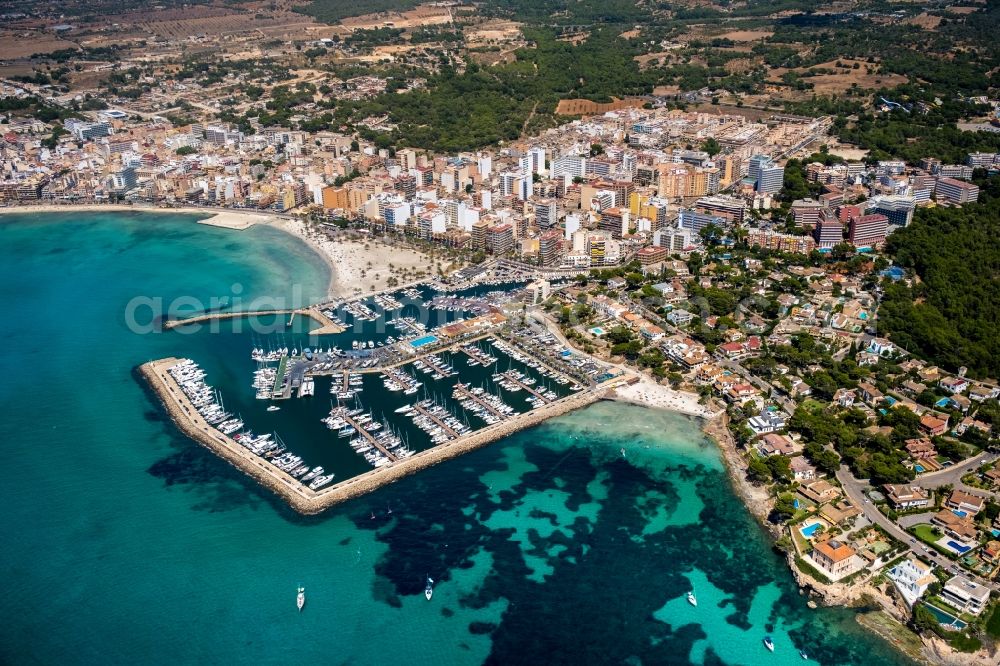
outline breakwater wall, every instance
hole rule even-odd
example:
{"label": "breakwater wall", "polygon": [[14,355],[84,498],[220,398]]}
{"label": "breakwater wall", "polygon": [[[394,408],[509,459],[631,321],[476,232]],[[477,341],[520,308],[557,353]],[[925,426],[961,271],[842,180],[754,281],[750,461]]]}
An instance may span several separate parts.
{"label": "breakwater wall", "polygon": [[204,323],[216,320],[240,318],[247,318],[260,316],[293,315],[297,314],[309,317],[320,324],[320,328],[311,330],[309,334],[314,335],[336,334],[346,330],[343,326],[339,326],[323,314],[317,307],[294,309],[282,309],[262,311],[232,312],[226,312],[208,313],[181,319],[172,319],[164,321],[162,325],[164,330],[171,330],[179,327]]}
{"label": "breakwater wall", "polygon": [[550,419],[587,406],[605,397],[603,388],[597,387],[585,390],[479,430],[449,442],[443,443],[387,466],[369,471],[318,491],[311,490],[203,421],[167,370],[180,361],[174,357],[142,364],[140,371],[181,431],[283,498],[297,512],[307,515],[317,514],[335,505],[364,495],[419,471],[444,461],[452,459]]}

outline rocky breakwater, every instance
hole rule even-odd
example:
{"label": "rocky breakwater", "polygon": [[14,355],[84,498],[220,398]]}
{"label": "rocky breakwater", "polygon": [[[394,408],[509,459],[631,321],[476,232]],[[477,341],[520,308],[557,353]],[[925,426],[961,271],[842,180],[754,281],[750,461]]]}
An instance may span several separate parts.
{"label": "rocky breakwater", "polygon": [[363,495],[441,462],[452,459],[487,445],[524,429],[538,425],[547,420],[587,406],[603,397],[603,390],[594,388],[553,402],[541,408],[517,415],[502,422],[487,427],[451,441],[417,453],[411,457],[346,480],[315,493],[315,499],[308,513],[317,513],[337,504]]}
{"label": "rocky breakwater", "polygon": [[319,491],[312,490],[243,447],[204,421],[167,370],[180,361],[174,357],[146,363],[140,366],[140,372],[161,401],[171,418],[181,431],[283,498],[293,510],[305,515],[316,514],[344,501],[359,497],[428,467],[459,456],[547,420],[587,406],[604,397],[603,389],[596,387],[574,394],[451,441],[417,453],[411,457],[351,478]]}
{"label": "rocky breakwater", "polygon": [[315,494],[292,477],[241,446],[235,441],[204,421],[167,370],[180,361],[174,357],[148,362],[140,366],[140,372],[158,397],[173,421],[181,431],[286,500],[292,508],[301,513],[316,513],[311,509],[315,500]]}

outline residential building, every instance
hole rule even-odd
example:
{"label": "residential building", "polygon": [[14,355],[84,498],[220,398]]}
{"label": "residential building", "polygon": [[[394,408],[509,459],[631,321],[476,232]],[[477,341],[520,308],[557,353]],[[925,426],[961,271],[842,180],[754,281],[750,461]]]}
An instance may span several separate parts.
{"label": "residential building", "polygon": [[559,264],[561,259],[562,236],[558,230],[551,229],[542,233],[539,239],[539,255],[540,261],[543,266],[554,266]]}
{"label": "residential building", "polygon": [[857,557],[856,551],[849,545],[834,539],[818,543],[814,547],[810,557],[832,580],[838,580],[854,573],[860,569],[863,561]]}
{"label": "residential building", "polygon": [[775,194],[783,188],[784,167],[777,164],[770,157],[762,155],[753,155],[749,161],[749,170],[748,177],[753,180],[756,191],[765,194]]}
{"label": "residential building", "polygon": [[888,219],[884,214],[874,213],[851,218],[848,238],[855,247],[867,247],[876,248],[881,246],[885,241],[888,230]]}
{"label": "residential building", "polygon": [[989,603],[990,589],[973,582],[964,576],[957,575],[945,583],[941,595],[942,600],[959,611],[976,616],[980,615]]}
{"label": "residential building", "polygon": [[883,486],[887,498],[892,507],[897,510],[906,510],[930,506],[931,502],[928,492],[924,489],[915,485],[891,484],[886,484]]}
{"label": "residential building", "polygon": [[975,515],[982,511],[985,505],[985,498],[959,490],[954,490],[950,496],[946,500],[946,506],[961,515]]}
{"label": "residential building", "polygon": [[924,595],[930,585],[938,579],[933,573],[933,567],[919,560],[911,553],[907,558],[898,563],[887,573],[887,577],[892,581],[895,587],[906,603],[911,606]]}
{"label": "residential building", "polygon": [[879,213],[886,216],[890,225],[894,227],[906,227],[912,220],[917,201],[912,197],[897,195],[875,197],[868,202],[868,212]]}
{"label": "residential building", "polygon": [[979,191],[979,187],[973,184],[945,177],[938,179],[935,188],[935,196],[937,200],[957,204],[972,203],[978,201]]}
{"label": "residential building", "polygon": [[839,220],[832,216],[827,217],[821,217],[814,232],[816,243],[819,248],[830,248],[844,241],[843,227]]}

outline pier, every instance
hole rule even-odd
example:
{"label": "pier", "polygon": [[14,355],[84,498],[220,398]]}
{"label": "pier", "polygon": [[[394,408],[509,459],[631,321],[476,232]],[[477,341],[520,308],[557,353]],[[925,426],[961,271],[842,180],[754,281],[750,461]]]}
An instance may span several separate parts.
{"label": "pier", "polygon": [[476,346],[470,343],[458,346],[459,350],[484,367],[487,367],[492,363],[488,360],[490,356]]}
{"label": "pier", "polygon": [[287,395],[284,387],[286,371],[287,373],[288,356],[281,356],[277,369],[274,382],[272,389],[272,399],[284,399],[290,397],[290,386],[289,386]]}
{"label": "pier", "polygon": [[421,358],[422,362],[429,366],[435,372],[446,378],[451,376],[455,373],[436,360],[431,360],[436,357],[433,353]]}
{"label": "pier", "polygon": [[458,433],[446,424],[439,418],[422,406],[418,404],[414,404],[413,407],[416,411],[428,418],[444,431],[452,439],[458,437]]}
{"label": "pier", "polygon": [[291,326],[295,314],[307,316],[320,324],[319,328],[310,331],[310,335],[322,335],[342,333],[346,328],[336,323],[314,307],[295,309],[283,309],[263,311],[248,311],[220,312],[208,313],[187,318],[166,320],[162,324],[163,330],[171,330],[179,327],[200,324],[227,319],[247,318],[254,317],[291,315],[286,326]]}
{"label": "pier", "polygon": [[518,385],[519,386],[537,399],[546,404],[552,402],[551,400],[534,389],[533,387],[519,379],[510,371],[507,371],[501,374],[506,380]]}
{"label": "pier", "polygon": [[497,410],[487,401],[482,400],[481,398],[470,391],[466,385],[460,383],[455,386],[454,390],[458,395],[459,399],[470,399],[478,404],[491,414],[502,421],[507,419],[507,415]]}
{"label": "pier", "polygon": [[304,515],[313,515],[346,501],[360,497],[423,469],[454,458],[552,418],[589,405],[605,397],[605,389],[615,384],[613,380],[544,405],[540,408],[506,418],[484,403],[485,408],[504,420],[391,463],[316,491],[312,490],[204,422],[173,379],[166,371],[180,361],[174,357],[146,363],[139,367],[141,373],[172,419],[181,431],[286,500],[292,509]]}
{"label": "pier", "polygon": [[388,458],[391,462],[396,462],[398,457],[384,448],[370,432],[344,410],[340,416],[350,425],[375,448]]}

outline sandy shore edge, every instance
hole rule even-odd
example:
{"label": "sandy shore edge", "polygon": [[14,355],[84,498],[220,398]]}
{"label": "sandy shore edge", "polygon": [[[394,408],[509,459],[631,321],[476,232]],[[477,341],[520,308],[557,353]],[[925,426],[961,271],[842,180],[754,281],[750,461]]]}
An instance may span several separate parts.
{"label": "sandy shore edge", "polygon": [[38,204],[0,208],[0,220],[6,215],[47,214],[82,212],[128,212],[158,214],[183,214],[199,216],[198,224],[240,231],[259,225],[271,227],[296,238],[307,245],[328,266],[329,278],[325,297],[329,300],[338,300],[365,296],[387,289],[389,279],[397,271],[427,270],[432,264],[430,257],[413,249],[385,246],[376,241],[361,241],[330,238],[298,217],[264,211],[206,207],[165,207],[119,204]]}

